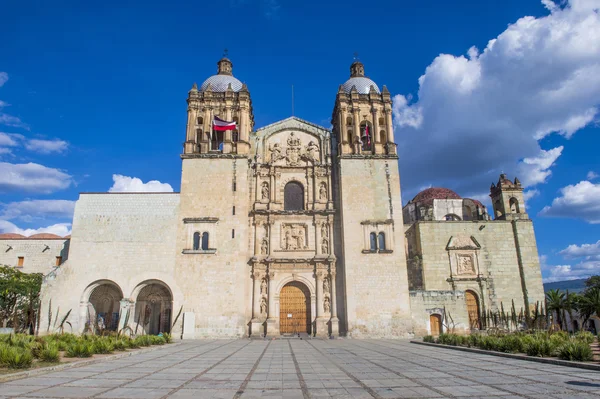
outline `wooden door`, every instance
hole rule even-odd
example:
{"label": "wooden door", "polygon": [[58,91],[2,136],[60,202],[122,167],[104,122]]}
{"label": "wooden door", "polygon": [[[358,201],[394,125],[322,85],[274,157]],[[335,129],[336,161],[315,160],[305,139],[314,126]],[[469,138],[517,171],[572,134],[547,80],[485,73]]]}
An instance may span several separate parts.
{"label": "wooden door", "polygon": [[430,317],[431,335],[438,336],[442,333],[442,327],[441,316],[436,314],[431,314]]}
{"label": "wooden door", "polygon": [[311,333],[310,323],[311,319],[310,314],[310,295],[307,287],[300,283],[296,282],[291,282],[283,287],[280,294],[280,334],[307,333]]}
{"label": "wooden door", "polygon": [[477,295],[471,291],[466,291],[465,296],[466,301],[469,320],[470,328],[473,329],[480,329],[480,324],[479,307]]}

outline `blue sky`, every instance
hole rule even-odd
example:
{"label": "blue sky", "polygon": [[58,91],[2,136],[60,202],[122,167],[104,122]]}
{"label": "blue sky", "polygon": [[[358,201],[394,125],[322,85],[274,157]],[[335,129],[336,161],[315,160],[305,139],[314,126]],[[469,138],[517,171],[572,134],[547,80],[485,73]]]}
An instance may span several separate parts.
{"label": "blue sky", "polygon": [[185,133],[187,92],[194,81],[199,83],[216,72],[216,63],[226,47],[234,64],[234,75],[248,85],[253,101],[257,128],[291,115],[291,84],[295,89],[295,115],[328,127],[337,87],[347,79],[354,51],[365,64],[366,74],[394,95],[395,136],[398,143],[404,203],[426,186],[444,186],[485,201],[489,186],[502,170],[527,184],[527,210],[533,219],[546,280],[558,280],[600,273],[600,178],[598,110],[600,103],[600,0],[575,0],[558,5],[549,0],[465,1],[422,1],[326,2],[274,0],[237,0],[213,2],[144,2],[6,1],[0,19],[0,231],[30,234],[37,230],[68,234],[74,202],[81,191],[178,190],[181,166],[179,158]]}

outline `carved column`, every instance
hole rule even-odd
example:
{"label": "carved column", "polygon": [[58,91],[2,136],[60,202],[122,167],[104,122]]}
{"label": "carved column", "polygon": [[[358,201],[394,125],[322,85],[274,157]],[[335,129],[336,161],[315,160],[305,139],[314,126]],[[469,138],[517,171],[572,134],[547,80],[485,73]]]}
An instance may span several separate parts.
{"label": "carved column", "polygon": [[268,275],[268,307],[267,330],[267,335],[272,336],[280,336],[279,327],[279,319],[276,313],[275,304],[275,273],[269,270]]}
{"label": "carved column", "polygon": [[378,118],[379,113],[377,108],[373,107],[372,111],[373,119],[373,131],[374,129],[373,135],[375,143],[374,146],[376,155],[377,154],[383,154],[384,150],[382,142],[382,137],[381,139],[380,135],[379,116]]}
{"label": "carved column", "polygon": [[[328,335],[326,320],[323,314],[323,279],[325,275],[324,271],[317,269],[314,274],[315,278],[316,288],[316,309],[315,316],[316,314],[315,327],[315,336],[319,336],[323,337]],[[319,265],[316,266],[319,267]]]}
{"label": "carved column", "polygon": [[360,152],[360,145],[358,144],[360,139],[360,127],[359,116],[359,112],[358,108],[354,108],[353,113],[353,118],[354,134],[353,143],[355,149],[354,153],[359,154]]}
{"label": "carved column", "polygon": [[[227,129],[224,133],[223,153],[231,153],[233,149],[232,142],[232,131]],[[225,110],[225,115],[224,119],[228,120],[226,121],[231,121],[231,107],[227,106]]]}
{"label": "carved column", "polygon": [[331,171],[331,167],[329,167],[326,171],[327,184],[328,194],[328,198],[327,209],[333,209],[333,205],[332,186]]}
{"label": "carved column", "polygon": [[320,221],[315,221],[315,242],[316,252],[317,254],[321,254],[321,241],[322,243],[321,230],[322,222]]}
{"label": "carved column", "polygon": [[387,130],[386,128],[387,134],[387,139],[388,143],[387,146],[388,150],[388,154],[396,154],[396,148],[393,130],[392,115],[392,110],[390,109],[386,109],[385,111]]}
{"label": "carved column", "polygon": [[195,152],[196,144],[195,131],[196,133],[196,109],[190,105],[188,108],[188,116],[186,137],[186,141],[184,145],[184,153],[191,153]]}
{"label": "carved column", "polygon": [[334,269],[331,273],[330,285],[331,295],[331,313],[330,328],[330,332],[331,336],[339,336],[339,320],[337,316],[337,309],[336,286],[336,273]]}
{"label": "carved column", "polygon": [[[265,275],[259,271],[255,270],[252,275],[253,281],[253,317],[251,321],[251,328],[250,335],[254,337],[260,337],[264,332],[264,316],[260,312],[260,306],[262,298],[261,287],[262,280]],[[256,269],[257,265],[254,266]]]}

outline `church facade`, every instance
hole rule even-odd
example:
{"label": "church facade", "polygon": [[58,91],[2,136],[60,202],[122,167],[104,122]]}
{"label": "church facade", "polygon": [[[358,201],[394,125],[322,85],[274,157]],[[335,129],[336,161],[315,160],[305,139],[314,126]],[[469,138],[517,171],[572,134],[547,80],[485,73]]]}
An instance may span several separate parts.
{"label": "church facade", "polygon": [[[185,338],[263,336],[306,334],[322,337],[333,336],[396,338],[438,333],[451,329],[462,334],[484,327],[483,315],[513,302],[526,312],[544,297],[533,225],[525,211],[521,184],[502,175],[491,191],[494,221],[482,204],[445,189],[426,189],[402,208],[397,149],[392,122],[392,102],[390,93],[365,76],[363,63],[353,62],[349,79],[338,88],[329,129],[293,117],[256,129],[249,88],[233,76],[231,60],[224,58],[218,62],[218,73],[188,92],[187,126],[183,148],[180,193],[82,193],[76,205],[71,238],[0,235],[0,243],[12,248],[0,254],[0,262],[46,274],[42,294],[42,314],[72,311],[68,318],[76,332],[105,328],[117,330],[128,326],[135,332],[156,333],[170,331]],[[52,241],[52,250],[39,254],[45,241]],[[232,122],[226,130],[215,128],[224,121]],[[30,265],[27,259],[49,257]]]}

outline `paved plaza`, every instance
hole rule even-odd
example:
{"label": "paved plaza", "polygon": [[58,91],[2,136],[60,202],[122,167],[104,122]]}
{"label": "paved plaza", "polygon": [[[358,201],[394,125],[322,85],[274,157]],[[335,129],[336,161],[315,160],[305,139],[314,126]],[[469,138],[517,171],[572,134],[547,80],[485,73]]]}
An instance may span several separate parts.
{"label": "paved plaza", "polygon": [[171,398],[175,399],[210,398],[430,398],[456,397],[481,398],[493,397],[512,398],[577,398],[600,397],[600,373],[579,369],[422,346],[403,341],[381,340],[316,340],[283,339],[279,340],[224,340],[188,341],[150,352],[0,384],[0,398]]}

